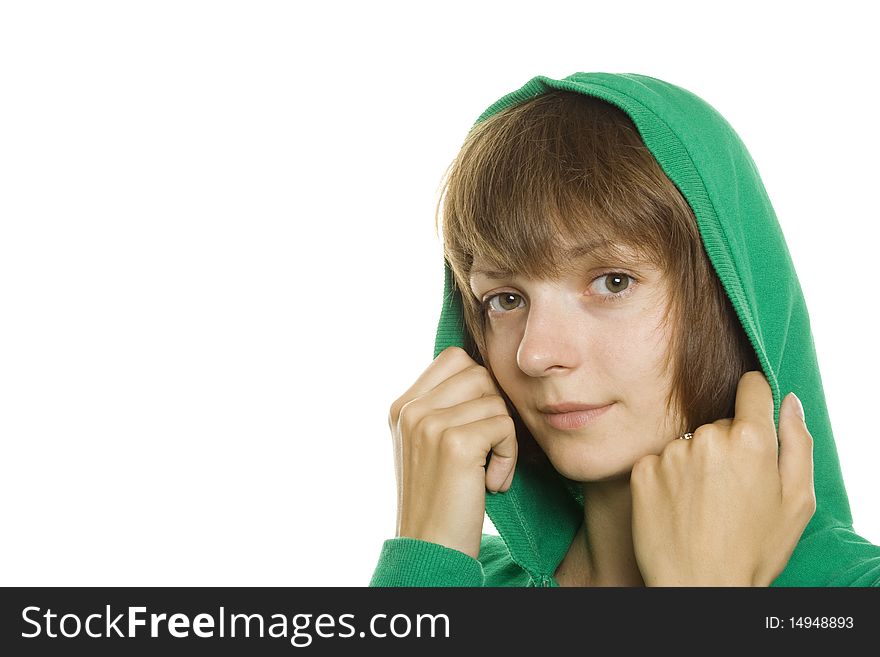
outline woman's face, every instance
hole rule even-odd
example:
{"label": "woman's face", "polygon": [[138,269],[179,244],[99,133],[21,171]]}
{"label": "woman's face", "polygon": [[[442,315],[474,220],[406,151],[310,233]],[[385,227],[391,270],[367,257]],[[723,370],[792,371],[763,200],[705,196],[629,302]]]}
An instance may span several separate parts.
{"label": "woman's face", "polygon": [[[661,324],[666,315],[666,281],[659,270],[647,265],[625,266],[612,260],[598,261],[588,253],[570,260],[578,269],[556,281],[525,279],[518,275],[493,275],[485,261],[475,259],[470,280],[473,293],[485,304],[485,335],[488,361],[497,380],[517,410],[521,418],[558,472],[575,481],[597,481],[628,475],[635,461],[649,453],[659,454],[666,443],[677,436],[678,418],[670,416],[665,405],[672,380],[662,370],[662,359],[669,345],[669,328]],[[595,412],[552,414],[547,407],[562,404],[604,406]]]}

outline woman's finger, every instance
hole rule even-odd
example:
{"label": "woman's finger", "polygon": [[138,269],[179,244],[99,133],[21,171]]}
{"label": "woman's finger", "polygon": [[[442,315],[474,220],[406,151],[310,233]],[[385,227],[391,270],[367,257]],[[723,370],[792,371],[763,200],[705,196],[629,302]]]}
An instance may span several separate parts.
{"label": "woman's finger", "polygon": [[784,499],[789,499],[808,506],[815,505],[815,495],[813,481],[813,458],[812,454],[813,442],[812,437],[801,414],[801,405],[795,394],[791,393],[784,398],[780,411],[779,432],[779,449],[778,466]]}
{"label": "woman's finger", "polygon": [[748,432],[748,436],[755,436],[761,439],[772,439],[776,442],[776,427],[774,419],[774,407],[771,387],[761,371],[748,371],[741,378],[738,384],[735,405],[735,411],[732,426],[754,427],[755,431]]}

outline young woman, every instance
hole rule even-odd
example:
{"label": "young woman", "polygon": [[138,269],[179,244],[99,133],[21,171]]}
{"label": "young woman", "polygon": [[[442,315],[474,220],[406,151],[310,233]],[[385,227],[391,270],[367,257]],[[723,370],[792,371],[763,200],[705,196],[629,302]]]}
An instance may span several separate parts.
{"label": "young woman", "polygon": [[[805,304],[782,233],[754,163],[733,129],[711,106],[687,90],[648,76],[579,72],[560,81],[540,76],[495,103],[478,118],[448,174],[437,218],[442,218],[446,280],[434,361],[390,409],[398,488],[397,536],[384,543],[372,586],[457,586],[880,585],[880,549],[855,534],[830,427]],[[500,536],[481,534],[484,512],[490,516]]]}

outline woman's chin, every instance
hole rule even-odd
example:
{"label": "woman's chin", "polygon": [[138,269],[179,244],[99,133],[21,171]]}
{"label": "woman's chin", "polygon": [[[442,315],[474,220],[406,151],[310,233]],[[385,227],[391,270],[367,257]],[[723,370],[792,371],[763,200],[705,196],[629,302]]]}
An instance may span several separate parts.
{"label": "woman's chin", "polygon": [[636,459],[636,455],[628,454],[613,455],[606,452],[597,454],[591,450],[577,450],[576,454],[569,448],[559,450],[544,450],[552,466],[562,475],[571,480],[579,482],[593,482],[613,480],[628,477],[631,472]]}

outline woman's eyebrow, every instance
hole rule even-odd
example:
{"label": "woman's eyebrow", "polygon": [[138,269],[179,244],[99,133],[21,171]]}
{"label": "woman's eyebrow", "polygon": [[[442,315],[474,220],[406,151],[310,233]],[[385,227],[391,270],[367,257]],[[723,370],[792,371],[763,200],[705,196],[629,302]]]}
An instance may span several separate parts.
{"label": "woman's eyebrow", "polygon": [[[588,255],[601,246],[608,246],[613,243],[603,237],[584,244],[577,245],[565,250],[561,253],[560,258],[564,260],[576,260]],[[489,269],[478,267],[471,269],[471,276],[479,275],[489,279],[498,280],[511,277],[514,272],[503,269]]]}

